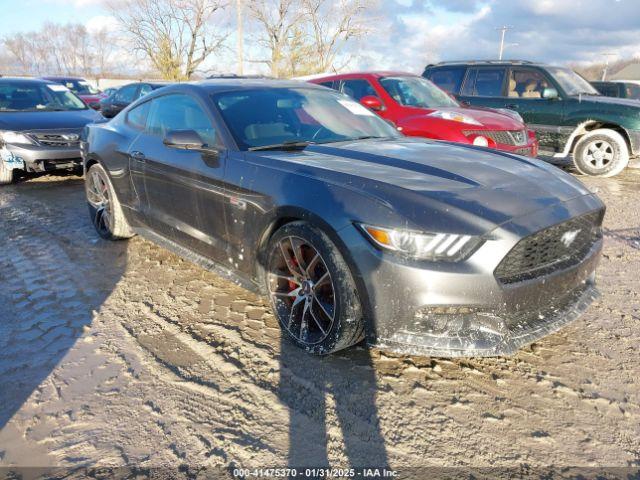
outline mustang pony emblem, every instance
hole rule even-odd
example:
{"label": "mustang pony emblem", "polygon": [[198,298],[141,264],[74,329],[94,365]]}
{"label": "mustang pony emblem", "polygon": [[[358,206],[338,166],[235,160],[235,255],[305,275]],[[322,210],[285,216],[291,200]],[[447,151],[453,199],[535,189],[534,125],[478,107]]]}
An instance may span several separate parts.
{"label": "mustang pony emblem", "polygon": [[563,234],[561,238],[562,243],[566,246],[565,247],[569,248],[570,246],[575,240],[578,234],[580,233],[581,229],[577,229],[579,230],[568,231]]}

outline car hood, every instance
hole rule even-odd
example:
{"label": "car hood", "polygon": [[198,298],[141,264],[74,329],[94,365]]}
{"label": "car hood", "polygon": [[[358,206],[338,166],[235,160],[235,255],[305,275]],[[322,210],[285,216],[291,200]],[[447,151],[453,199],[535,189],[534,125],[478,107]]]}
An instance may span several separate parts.
{"label": "car hood", "polygon": [[51,111],[47,112],[43,111],[33,112],[0,112],[0,130],[24,131],[29,130],[49,130],[81,128],[87,124],[101,120],[102,116],[94,110],[90,109],[85,110],[67,111]]}
{"label": "car hood", "polygon": [[[465,124],[454,122],[459,126],[466,126],[470,129],[477,130],[481,129],[494,130],[521,130],[525,128],[524,124],[512,116],[491,109],[466,107],[441,107],[443,108],[425,109],[411,109],[413,114],[410,118],[423,117],[435,111],[445,111],[467,116],[472,117],[483,125]],[[430,117],[436,120],[441,120],[447,122],[453,121]]]}
{"label": "car hood", "polygon": [[483,234],[510,220],[544,208],[582,196],[591,194],[581,183],[565,172],[542,161],[510,155],[469,146],[407,138],[395,140],[346,142],[337,144],[311,146],[300,152],[262,152],[271,159],[297,164],[292,172],[311,176],[374,196],[413,226],[428,227],[439,219],[445,219],[446,228],[472,228],[476,234]]}

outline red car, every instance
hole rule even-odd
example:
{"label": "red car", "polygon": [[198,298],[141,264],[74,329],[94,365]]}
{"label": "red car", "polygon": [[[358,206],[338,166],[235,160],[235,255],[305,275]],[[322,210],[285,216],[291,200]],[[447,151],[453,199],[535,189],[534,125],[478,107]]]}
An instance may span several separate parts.
{"label": "red car", "polygon": [[49,76],[47,77],[43,77],[43,79],[58,83],[65,86],[84,101],[88,106],[96,110],[100,108],[99,102],[108,96],[95,88],[86,80],[82,78],[74,77]]}
{"label": "red car", "polygon": [[495,148],[504,151],[533,157],[537,156],[538,146],[534,131],[528,130],[518,113],[507,110],[496,110],[464,106],[460,104],[447,93],[429,81],[417,75],[395,72],[367,72],[325,76],[313,78],[310,82],[329,87],[347,94],[395,125],[397,129],[407,136],[415,136]]}

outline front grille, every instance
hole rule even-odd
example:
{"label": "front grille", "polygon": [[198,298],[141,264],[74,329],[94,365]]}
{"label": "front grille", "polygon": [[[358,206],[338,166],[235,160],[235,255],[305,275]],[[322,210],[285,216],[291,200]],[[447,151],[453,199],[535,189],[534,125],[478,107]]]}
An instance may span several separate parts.
{"label": "front grille", "polygon": [[502,283],[512,283],[533,278],[567,268],[580,263],[588,254],[593,246],[602,236],[601,226],[604,210],[599,210],[542,230],[519,241],[515,246],[504,258],[494,272],[497,279]]}
{"label": "front grille", "polygon": [[484,136],[493,140],[497,144],[516,146],[522,146],[527,144],[527,134],[525,130],[516,130],[512,131],[504,130],[464,130],[463,132],[465,136],[476,135]]}
{"label": "front grille", "polygon": [[62,148],[68,148],[79,147],[80,143],[79,137],[79,133],[73,132],[67,133],[32,133],[31,136],[41,145]]}

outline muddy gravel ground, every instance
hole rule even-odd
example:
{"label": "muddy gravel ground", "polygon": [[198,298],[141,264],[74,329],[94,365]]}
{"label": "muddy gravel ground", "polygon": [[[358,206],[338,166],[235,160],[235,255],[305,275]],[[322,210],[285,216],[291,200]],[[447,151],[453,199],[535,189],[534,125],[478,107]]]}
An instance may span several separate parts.
{"label": "muddy gravel ground", "polygon": [[140,238],[114,243],[99,239],[89,222],[81,179],[75,177],[32,180],[0,189],[0,465],[77,467],[134,465],[143,469],[164,466],[191,472],[200,467],[369,466],[387,465],[406,472],[419,467],[514,467],[524,471],[542,466],[640,467],[640,170],[630,170],[615,179],[583,179],[607,204],[604,256],[597,276],[603,296],[579,320],[508,358],[450,360],[403,356],[358,347],[326,358],[309,357],[285,342],[265,300]]}

